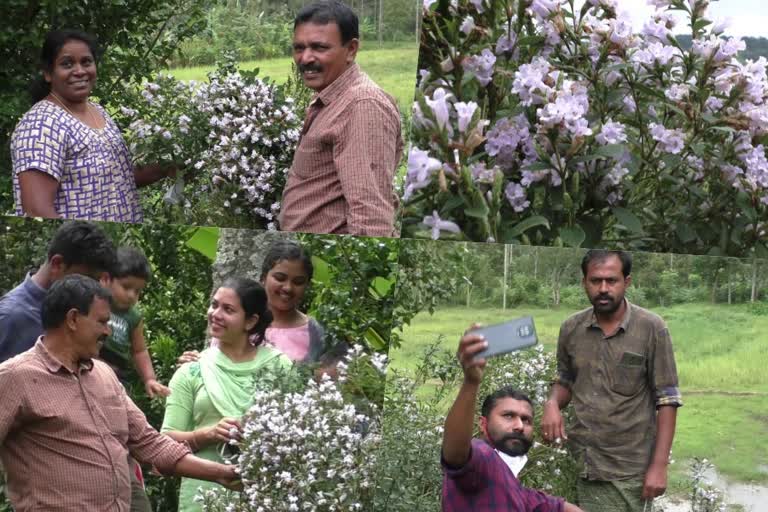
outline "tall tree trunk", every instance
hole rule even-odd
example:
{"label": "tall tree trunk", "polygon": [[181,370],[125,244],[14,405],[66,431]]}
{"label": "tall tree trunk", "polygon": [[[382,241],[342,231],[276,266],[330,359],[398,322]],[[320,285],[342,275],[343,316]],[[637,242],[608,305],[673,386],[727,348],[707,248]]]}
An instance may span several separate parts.
{"label": "tall tree trunk", "polygon": [[379,0],[378,19],[378,41],[379,47],[383,47],[383,26],[384,28],[383,19],[383,0]]}
{"label": "tall tree trunk", "polygon": [[261,268],[266,251],[272,243],[278,240],[296,240],[295,234],[283,232],[247,230],[222,228],[220,232],[216,258],[212,270],[212,290],[216,290],[227,277],[246,277],[256,280],[260,280]]}

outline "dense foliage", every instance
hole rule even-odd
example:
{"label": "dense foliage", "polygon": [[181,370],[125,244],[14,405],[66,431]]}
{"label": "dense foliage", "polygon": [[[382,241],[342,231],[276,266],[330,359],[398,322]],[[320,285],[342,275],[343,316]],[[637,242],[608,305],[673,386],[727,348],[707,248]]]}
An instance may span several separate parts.
{"label": "dense foliage", "polygon": [[[378,464],[377,449],[380,443],[380,404],[368,403],[357,405],[359,399],[347,390],[370,387],[374,383],[383,393],[386,358],[380,354],[366,355],[362,346],[356,346],[339,367],[339,378],[335,382],[326,376],[321,382],[309,380],[303,390],[290,383],[282,389],[256,393],[254,403],[244,418],[243,438],[236,444],[238,455],[234,458],[240,467],[245,485],[244,493],[237,495],[217,490],[202,495],[205,512],[291,511],[302,510],[309,512],[346,512],[372,510],[375,485],[374,474]],[[373,374],[361,370],[366,368],[373,369]]]}
{"label": "dense foliage", "polygon": [[[766,154],[768,81],[765,58],[743,63],[736,58],[745,45],[740,39],[722,37],[723,27],[705,18],[708,1],[655,0],[656,11],[639,33],[633,33],[631,20],[619,15],[616,0],[590,0],[577,10],[572,1],[461,0],[457,2],[426,0],[420,55],[420,79],[414,111],[414,127],[405,188],[404,235],[436,237],[586,247],[609,245],[628,249],[668,251],[745,257],[766,252],[768,205],[768,160]],[[683,49],[673,32],[672,11],[680,11],[688,18],[693,45],[689,50]]]}
{"label": "dense foliage", "polygon": [[[300,119],[307,96],[295,78],[280,87],[258,78],[256,72],[239,72],[231,55],[221,61],[216,71],[209,73],[206,82],[183,82],[162,73],[138,88],[130,86],[125,87],[120,108],[114,114],[121,126],[136,164],[160,162],[177,165],[177,184],[162,197],[158,192],[143,195],[145,215],[150,218],[162,218],[187,224],[276,229],[283,188],[299,136]],[[295,92],[299,98],[299,105],[288,95]]]}
{"label": "dense foliage", "polygon": [[[241,0],[220,2],[208,12],[205,28],[197,35],[181,44],[182,52],[173,62],[174,66],[212,65],[225,52],[234,51],[239,61],[289,56],[291,52],[294,16],[298,10],[309,2],[302,0],[279,1],[275,0]],[[360,22],[360,36],[369,48],[379,38],[379,28],[383,41],[414,41],[416,37],[417,7],[419,3],[412,0],[352,0],[347,3],[357,12]],[[379,1],[383,2],[381,11],[378,5]],[[382,22],[378,25],[380,13]]]}

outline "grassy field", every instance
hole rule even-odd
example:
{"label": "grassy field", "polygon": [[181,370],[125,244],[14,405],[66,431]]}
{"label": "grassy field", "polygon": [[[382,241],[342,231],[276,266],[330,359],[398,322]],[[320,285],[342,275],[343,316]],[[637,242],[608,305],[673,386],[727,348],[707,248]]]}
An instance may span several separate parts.
{"label": "grassy field", "polygon": [[[370,46],[364,45],[356,59],[361,68],[365,72],[388,93],[395,97],[401,110],[409,109],[413,99],[415,85],[418,50],[418,44],[390,43],[386,44],[380,49],[371,41]],[[290,75],[292,59],[288,57],[275,59],[243,62],[239,67],[244,70],[250,70],[258,68],[260,76],[272,78],[277,83],[284,83]],[[169,70],[172,75],[181,80],[205,80],[207,73],[213,70],[215,66],[194,67],[173,69]]]}
{"label": "grassy field", "polygon": [[[709,458],[721,473],[732,480],[768,483],[765,462],[768,458],[768,378],[765,370],[768,365],[768,316],[753,316],[746,305],[689,304],[653,310],[667,320],[673,340],[684,403],[679,413],[673,455],[676,462],[671,466],[672,484],[679,487],[684,480],[689,460],[695,456]],[[523,307],[509,310],[450,308],[439,309],[434,315],[419,314],[405,330],[402,347],[391,353],[392,367],[407,370],[414,368],[424,347],[443,335],[445,347],[454,351],[461,333],[474,321],[489,324],[524,315],[534,316],[539,337],[546,350],[555,350],[559,324],[575,310],[566,308],[552,310]]]}

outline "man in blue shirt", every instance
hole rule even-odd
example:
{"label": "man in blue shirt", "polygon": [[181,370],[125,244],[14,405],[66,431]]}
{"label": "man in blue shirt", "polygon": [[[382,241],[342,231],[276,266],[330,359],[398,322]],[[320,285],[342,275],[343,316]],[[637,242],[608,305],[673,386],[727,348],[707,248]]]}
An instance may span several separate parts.
{"label": "man in blue shirt", "polygon": [[116,261],[116,251],[112,240],[96,224],[80,221],[71,221],[63,224],[56,232],[48,247],[47,259],[34,274],[28,274],[23,282],[0,298],[0,363],[32,348],[43,331],[41,320],[41,306],[47,290],[54,282],[67,275],[76,273],[86,275],[98,280],[108,279]]}

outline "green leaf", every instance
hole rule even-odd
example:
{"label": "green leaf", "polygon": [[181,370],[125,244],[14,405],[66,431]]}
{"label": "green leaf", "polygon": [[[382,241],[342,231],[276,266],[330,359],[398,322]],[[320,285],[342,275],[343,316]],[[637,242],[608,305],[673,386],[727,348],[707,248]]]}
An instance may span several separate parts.
{"label": "green leaf", "polygon": [[377,276],[371,281],[371,285],[370,290],[375,298],[379,299],[385,297],[389,292],[394,283],[394,281],[390,279],[387,279],[381,276]]}
{"label": "green leaf", "polygon": [[214,227],[197,227],[191,237],[187,240],[186,245],[191,248],[206,256],[209,260],[214,261],[217,253],[217,246],[219,235],[219,229]]}
{"label": "green leaf", "polygon": [[694,23],[693,30],[695,32],[697,32],[701,30],[712,23],[710,20],[704,18],[700,18]]}
{"label": "green leaf", "polygon": [[329,265],[326,261],[318,257],[313,255],[311,258],[313,266],[313,276],[312,280],[317,283],[330,284],[330,276],[331,274]]}
{"label": "green leaf", "polygon": [[580,247],[586,238],[586,234],[580,226],[577,225],[572,227],[564,227],[559,230],[559,236],[565,245],[576,248]]}
{"label": "green leaf", "polygon": [[676,230],[677,235],[681,242],[685,243],[689,243],[695,240],[697,237],[695,230],[685,223],[681,223],[677,225]]}
{"label": "green leaf", "polygon": [[595,153],[600,156],[618,159],[623,156],[626,150],[626,146],[623,144],[609,144],[598,148]]}
{"label": "green leaf", "polygon": [[476,218],[484,219],[487,218],[489,212],[489,208],[481,193],[477,190],[473,190],[470,206],[464,210],[465,215]]}
{"label": "green leaf", "polygon": [[526,169],[530,171],[547,170],[552,169],[553,165],[549,162],[542,162],[538,161],[540,162],[535,162],[525,166],[525,170]]}
{"label": "green leaf", "polygon": [[736,203],[741,210],[745,217],[751,221],[755,221],[758,219],[758,215],[749,198],[748,195],[743,192],[739,192],[736,198]]}
{"label": "green leaf", "polygon": [[464,199],[458,195],[451,195],[443,204],[442,208],[440,210],[440,214],[441,218],[447,217],[450,212],[456,208],[464,205],[465,203]]}
{"label": "green leaf", "polygon": [[383,350],[387,346],[386,342],[378,332],[374,328],[370,328],[365,332],[364,337],[368,343],[369,347],[375,350]]}
{"label": "green leaf", "polygon": [[639,234],[643,234],[643,227],[639,218],[634,213],[624,208],[616,207],[612,210],[615,217],[619,222],[622,225],[631,232]]}
{"label": "green leaf", "polygon": [[542,216],[533,216],[521,221],[504,234],[503,241],[506,242],[518,237],[526,231],[534,227],[542,226],[549,230],[550,226],[548,219]]}

